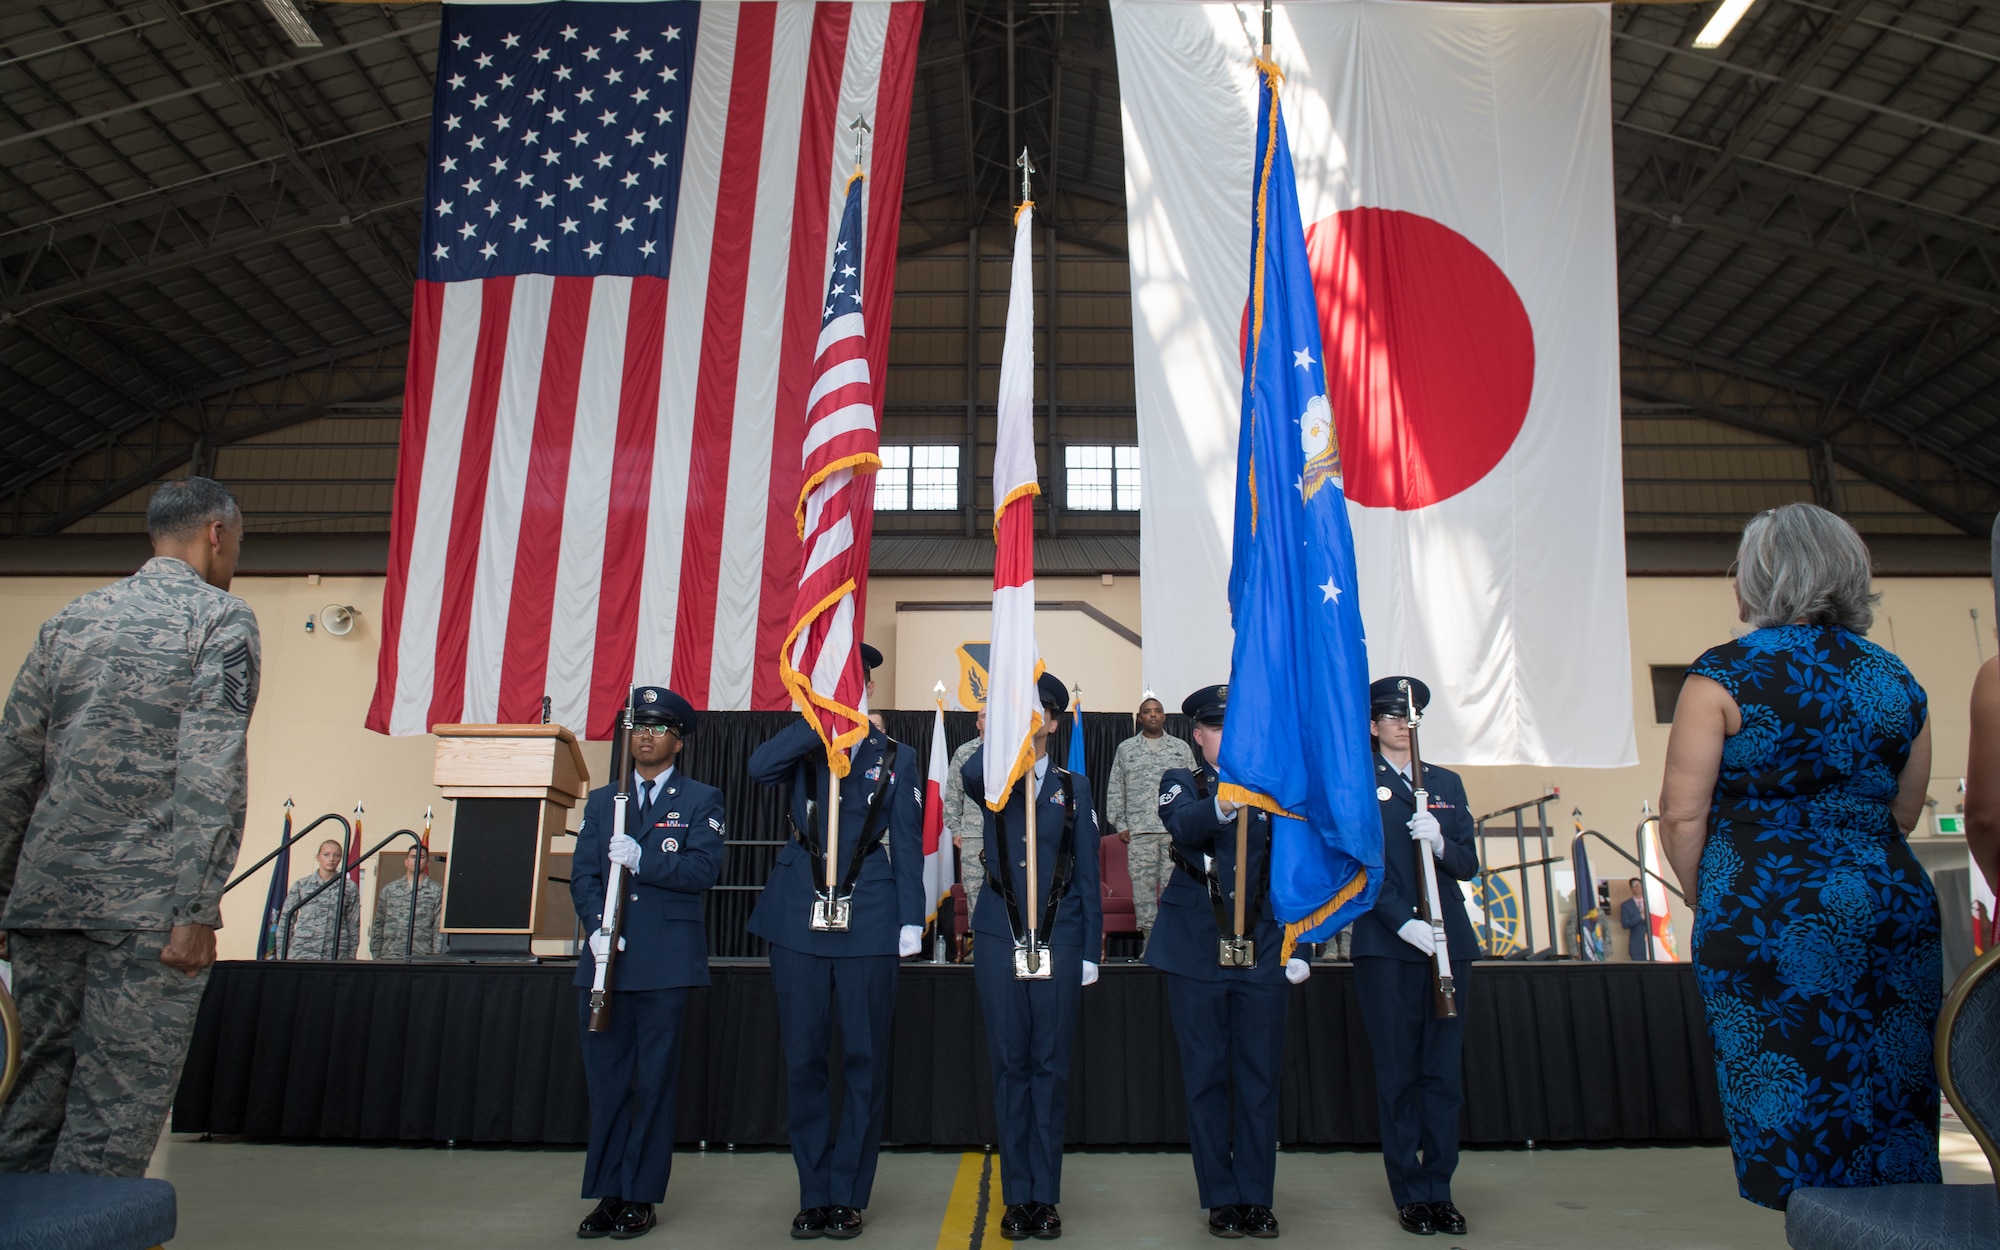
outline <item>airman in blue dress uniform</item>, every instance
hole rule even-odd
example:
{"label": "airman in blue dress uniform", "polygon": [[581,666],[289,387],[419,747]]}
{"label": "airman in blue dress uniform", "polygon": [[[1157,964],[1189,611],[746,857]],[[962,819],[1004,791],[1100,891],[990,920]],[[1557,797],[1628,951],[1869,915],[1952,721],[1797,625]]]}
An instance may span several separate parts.
{"label": "airman in blue dress uniform", "polygon": [[[1003,1239],[1057,1238],[1063,1231],[1058,1209],[1065,1138],[1070,1049],[1082,987],[1096,982],[1103,935],[1098,825],[1088,782],[1054,765],[1047,755],[1047,731],[1069,707],[1065,683],[1046,673],[1037,682],[1044,720],[1034,739],[1036,882],[1041,922],[1036,933],[1034,969],[1028,968],[1025,830],[1027,811],[1022,785],[1013,788],[1001,813],[984,807],[984,851],[987,883],[972,917],[975,981],[985,1022],[992,1073],[1005,1210],[999,1226]],[[974,754],[961,772],[968,797],[985,805],[983,755]]]}
{"label": "airman in blue dress uniform", "polygon": [[[922,883],[922,793],[925,782],[914,751],[874,728],[850,749],[851,771],[841,780],[835,894],[824,907],[846,901],[846,929],[814,928],[815,909],[823,896],[829,776],[825,748],[814,726],[802,716],[753,752],[748,771],[761,784],[787,787],[793,839],[781,849],[747,927],[768,941],[787,1070],[789,1140],[800,1180],[800,1208],[791,1226],[794,1239],[858,1237],[876,1169],[888,1090],[887,1072],[898,960],[918,952],[927,911]],[[837,1010],[843,1043],[845,1095],[835,1131],[828,1065],[831,1022]],[[863,644],[864,665],[870,672],[883,661],[879,650]]]}
{"label": "airman in blue dress uniform", "polygon": [[[1169,769],[1160,781],[1160,815],[1171,837],[1172,871],[1145,954],[1145,962],[1167,974],[1168,999],[1188,1097],[1190,1141],[1201,1205],[1209,1210],[1210,1233],[1225,1238],[1278,1236],[1273,1206],[1280,1088],[1289,988],[1311,973],[1304,959],[1281,960],[1282,931],[1269,902],[1271,825],[1268,813],[1252,809],[1248,827],[1248,868],[1237,871],[1236,806],[1216,797],[1218,781],[1213,762],[1218,758],[1227,706],[1227,685],[1199,689],[1181,704],[1204,760],[1198,770]],[[1224,965],[1231,937],[1250,937],[1254,966]],[[1234,933],[1234,902],[1240,880],[1251,893],[1246,901],[1246,935]]]}
{"label": "airman in blue dress uniform", "polygon": [[[1413,1234],[1465,1233],[1466,1219],[1451,1201],[1450,1183],[1458,1157],[1458,1122],[1463,1099],[1461,1055],[1467,972],[1479,949],[1459,884],[1480,871],[1474,828],[1462,782],[1455,772],[1424,762],[1429,812],[1417,813],[1412,784],[1408,707],[1399,684],[1408,681],[1419,714],[1430,701],[1429,688],[1413,678],[1389,677],[1371,683],[1371,729],[1376,739],[1375,772],[1384,839],[1383,882],[1375,905],[1354,924],[1352,946],[1356,990],[1374,1061],[1384,1162],[1401,1225]],[[1418,899],[1425,887],[1411,846],[1414,841],[1434,860],[1460,1018],[1440,1021],[1435,1014],[1434,942],[1431,927],[1418,916]]]}
{"label": "airman in blue dress uniform", "polygon": [[721,791],[680,774],[674,764],[697,719],[693,708],[672,690],[646,686],[635,692],[630,748],[633,766],[624,833],[615,832],[613,797],[620,783],[599,787],[588,798],[572,864],[571,891],[578,919],[591,931],[601,927],[611,864],[626,867],[620,946],[613,971],[609,1029],[595,1034],[588,1029],[590,992],[597,960],[605,957],[609,938],[595,931],[576,972],[580,1036],[590,1103],[590,1136],[581,1195],[601,1201],[579,1227],[579,1237],[633,1238],[654,1228],[672,1164],[683,1016],[690,987],[709,985],[703,893],[717,881],[725,853],[726,815]]}

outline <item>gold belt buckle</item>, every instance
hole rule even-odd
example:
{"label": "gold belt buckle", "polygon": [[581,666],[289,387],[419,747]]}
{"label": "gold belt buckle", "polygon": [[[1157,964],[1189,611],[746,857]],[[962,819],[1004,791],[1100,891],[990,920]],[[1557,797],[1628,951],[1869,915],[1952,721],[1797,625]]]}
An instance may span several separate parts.
{"label": "gold belt buckle", "polygon": [[1038,945],[1032,946],[1024,940],[1016,940],[1014,947],[1014,975],[1016,980],[1049,980],[1052,976],[1052,959],[1050,949]]}
{"label": "gold belt buckle", "polygon": [[1219,963],[1222,968],[1255,968],[1257,961],[1255,951],[1254,940],[1248,937],[1228,936],[1220,939],[1219,948]]}
{"label": "gold belt buckle", "polygon": [[816,932],[829,932],[844,933],[849,931],[851,919],[851,897],[830,898],[825,896],[816,896],[811,909],[810,929]]}

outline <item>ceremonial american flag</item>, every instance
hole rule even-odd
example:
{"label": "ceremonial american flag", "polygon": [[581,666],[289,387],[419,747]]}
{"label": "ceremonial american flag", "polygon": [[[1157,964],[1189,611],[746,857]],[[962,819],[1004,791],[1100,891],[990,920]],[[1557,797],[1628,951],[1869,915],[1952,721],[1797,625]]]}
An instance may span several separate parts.
{"label": "ceremonial american flag", "polygon": [[796,595],[795,620],[780,659],[781,677],[794,702],[818,729],[834,774],[846,777],[850,761],[845,749],[865,735],[869,727],[860,709],[866,680],[858,645],[872,527],[872,474],[881,468],[875,392],[869,367],[861,287],[864,176],[858,167],[849,182],[826,289],[803,450],[803,480],[795,514],[805,557]]}
{"label": "ceremonial american flag", "polygon": [[[852,157],[836,139],[857,115],[873,125],[876,155],[867,211],[895,239],[921,4],[900,2],[445,4],[377,684],[367,724],[378,731],[416,735],[441,722],[535,722],[546,693],[556,721],[606,738],[631,683],[670,685],[699,708],[784,708],[788,698],[775,663],[792,624],[802,556],[795,517],[826,274]],[[895,249],[882,248],[867,271],[870,369],[884,368]]]}

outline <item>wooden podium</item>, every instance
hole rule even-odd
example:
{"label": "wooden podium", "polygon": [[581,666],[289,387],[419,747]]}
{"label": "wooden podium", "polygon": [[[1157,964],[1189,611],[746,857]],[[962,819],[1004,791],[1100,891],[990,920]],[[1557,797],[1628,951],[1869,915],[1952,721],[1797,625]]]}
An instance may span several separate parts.
{"label": "wooden podium", "polygon": [[549,881],[552,838],[566,833],[567,811],[587,796],[589,776],[578,741],[568,729],[554,724],[440,724],[433,729],[437,739],[433,782],[457,805],[451,851],[447,865],[442,926],[450,953],[527,956],[550,908],[567,909],[567,892]]}

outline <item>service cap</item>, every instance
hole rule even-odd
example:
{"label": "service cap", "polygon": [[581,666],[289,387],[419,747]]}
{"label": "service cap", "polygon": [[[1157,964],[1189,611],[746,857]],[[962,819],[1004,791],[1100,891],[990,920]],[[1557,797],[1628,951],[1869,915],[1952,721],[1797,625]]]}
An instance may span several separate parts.
{"label": "service cap", "polygon": [[684,736],[692,733],[697,719],[695,711],[687,700],[667,687],[641,687],[635,692],[633,716],[634,725],[657,725],[669,727]]}
{"label": "service cap", "polygon": [[1069,710],[1070,696],[1068,688],[1063,681],[1054,675],[1045,671],[1037,681],[1038,697],[1044,708],[1053,708],[1057,715]]}
{"label": "service cap", "polygon": [[1184,699],[1181,708],[1182,714],[1199,724],[1220,725],[1224,723],[1227,708],[1228,684],[1215,684],[1198,689]]}
{"label": "service cap", "polygon": [[860,647],[864,669],[871,672],[884,664],[884,656],[876,647],[863,642]]}
{"label": "service cap", "polygon": [[1401,691],[1401,683],[1408,681],[1416,704],[1416,710],[1420,715],[1430,703],[1431,693],[1426,683],[1411,677],[1391,676],[1372,682],[1370,686],[1371,719],[1387,715],[1408,716],[1408,709]]}

